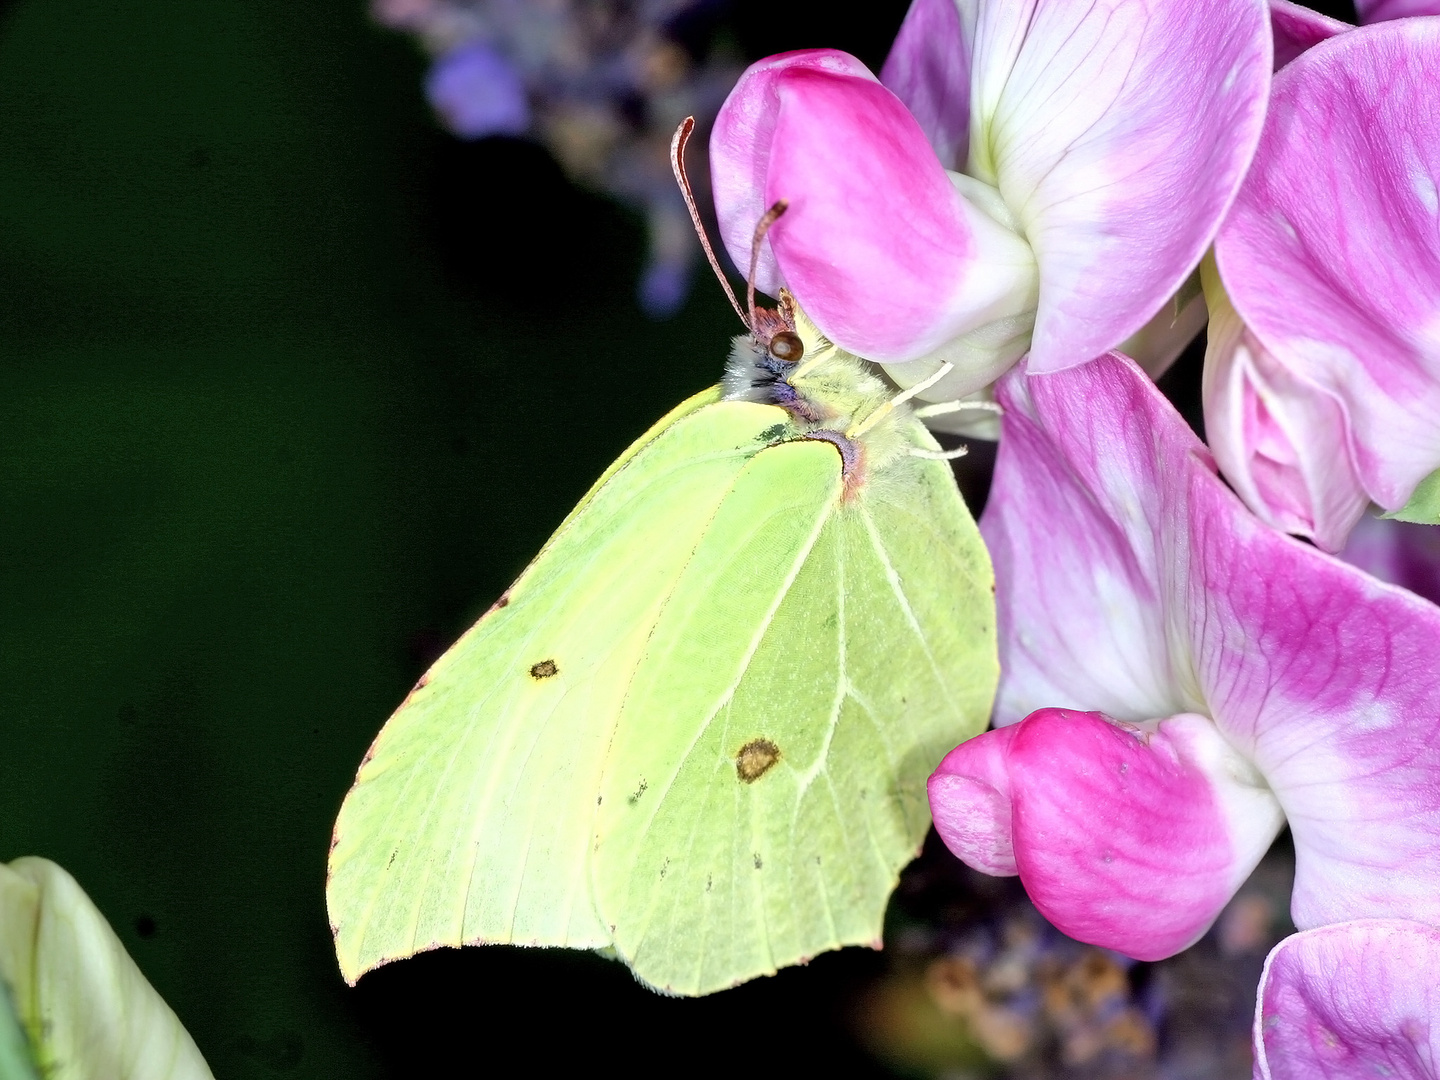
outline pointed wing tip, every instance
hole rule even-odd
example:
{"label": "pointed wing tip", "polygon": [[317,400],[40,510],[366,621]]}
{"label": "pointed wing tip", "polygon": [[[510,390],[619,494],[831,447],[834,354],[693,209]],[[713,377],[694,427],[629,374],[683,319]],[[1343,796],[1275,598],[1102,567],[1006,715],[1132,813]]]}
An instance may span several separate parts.
{"label": "pointed wing tip", "polygon": [[442,946],[432,945],[416,949],[411,953],[374,956],[364,960],[352,956],[348,956],[342,951],[339,940],[339,933],[332,928],[336,938],[336,954],[339,970],[343,980],[348,987],[354,988],[364,975],[397,961],[408,959],[412,956]]}
{"label": "pointed wing tip", "polygon": [[352,943],[353,934],[342,925],[331,922],[330,927],[338,968],[346,985],[353,988],[364,975],[396,961],[407,959],[419,953],[441,947],[441,943],[422,944],[403,952],[373,952],[363,955],[358,943]]}
{"label": "pointed wing tip", "polygon": [[381,961],[371,964],[362,963],[346,955],[341,949],[338,928],[332,927],[332,935],[335,939],[337,963],[342,979],[348,987],[354,988],[362,976],[385,962]]}

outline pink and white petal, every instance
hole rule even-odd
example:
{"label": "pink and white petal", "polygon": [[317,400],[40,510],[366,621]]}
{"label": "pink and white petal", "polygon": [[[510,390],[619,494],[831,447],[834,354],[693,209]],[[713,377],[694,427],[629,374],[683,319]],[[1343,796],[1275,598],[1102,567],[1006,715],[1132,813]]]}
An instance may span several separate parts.
{"label": "pink and white petal", "polygon": [[[775,280],[757,274],[757,286],[787,285],[807,314],[829,338],[850,351],[878,361],[903,362],[921,357],[969,331],[1033,306],[1035,263],[1027,243],[961,194],[936,157],[920,127],[897,97],[846,54],[811,52],[770,59],[751,68],[723,107],[712,146],[722,236],[733,259],[747,261],[755,220],[745,215],[784,199],[790,208],[771,228],[766,243],[774,257]],[[741,138],[764,141],[765,151],[751,150],[749,159],[730,151]],[[991,377],[988,365],[975,379]]]}
{"label": "pink and white petal", "polygon": [[1032,304],[1035,264],[1027,243],[965,198],[941,166],[918,124],[895,96],[875,81],[801,70],[777,82],[778,110],[766,189],[769,202],[787,198],[790,208],[768,234],[783,278],[805,311],[832,341],[855,353],[877,361],[900,362],[924,356],[952,339]]}
{"label": "pink and white petal", "polygon": [[[1027,378],[1019,371],[1003,380],[997,397],[1007,410],[990,507],[981,523],[996,562],[1001,632],[1023,640],[1002,653],[1002,702],[1009,682],[1027,692],[1051,679],[1059,703],[1094,709],[1118,695],[1071,658],[1089,648],[1102,666],[1116,664],[1096,592],[1066,582],[1066,573],[1083,580],[1097,550],[1105,551],[1104,567],[1131,565],[1130,596],[1146,594],[1154,643],[1135,642],[1136,674],[1115,681],[1122,695],[1148,685],[1198,702],[1230,744],[1254,763],[1274,792],[1290,822],[1298,854],[1293,916],[1300,927],[1371,916],[1440,919],[1440,667],[1440,608],[1274,531],[1251,515],[1215,475],[1199,441],[1134,363],[1113,354],[1067,372]],[[1022,648],[1024,635],[1047,643],[1055,662],[1039,651]],[[1073,550],[1077,531],[1083,548],[1068,561],[1046,549]],[[1056,535],[1055,521],[1082,523],[1070,535]],[[1016,515],[1023,507],[1037,519],[1028,529]],[[1109,441],[1107,453],[1096,454],[1095,440]]]}
{"label": "pink and white petal", "polygon": [[1260,981],[1254,1029],[1255,1080],[1436,1080],[1440,1074],[1440,931],[1422,924],[1400,920],[1363,920],[1326,926],[1290,936],[1277,945],[1268,958]]}
{"label": "pink and white petal", "polygon": [[1011,788],[1006,757],[1013,738],[1022,725],[1014,725],[985,732],[959,745],[944,758],[928,781],[928,795],[936,831],[950,851],[971,867],[993,876],[1014,876],[1017,872],[1011,826]]}
{"label": "pink and white petal", "polygon": [[1361,24],[1369,24],[1406,17],[1440,15],[1440,0],[1356,0],[1356,9]]}
{"label": "pink and white petal", "polygon": [[1351,25],[1329,17],[1291,0],[1269,0],[1270,15],[1274,46],[1274,69],[1278,71],[1311,47],[1340,33],[1353,29]]}
{"label": "pink and white petal", "polygon": [[997,399],[1005,411],[991,492],[980,525],[996,571],[1001,674],[994,723],[1011,724],[1035,710],[1052,706],[1099,712],[1133,722],[1202,709],[1181,611],[1168,601],[1186,564],[1187,523],[1167,491],[1189,468],[1189,455],[1206,453],[1192,435],[1182,446],[1160,438],[1156,414],[1171,408],[1130,360],[1112,354],[1075,379],[1072,373],[1027,377],[1025,361],[998,384]]}
{"label": "pink and white petal", "polygon": [[931,780],[931,800],[948,847],[970,865],[993,874],[998,863],[1016,866],[1031,900],[1052,923],[1070,936],[1144,960],[1157,960],[1183,950],[1203,934],[1259,860],[1284,824],[1274,799],[1206,718],[1190,714],[1133,726],[1097,714],[1043,708],[1016,725],[985,734],[953,750]]}
{"label": "pink and white petal", "polygon": [[1365,515],[1357,524],[1339,557],[1380,580],[1402,587],[1433,603],[1440,603],[1440,529],[1431,526]]}
{"label": "pink and white petal", "polygon": [[1349,423],[1344,403],[1324,388],[1297,375],[1261,345],[1240,320],[1207,260],[1202,266],[1210,318],[1202,391],[1206,434],[1220,470],[1250,509],[1274,528],[1310,538],[1324,550],[1337,551],[1371,502],[1353,466]]}
{"label": "pink and white petal", "polygon": [[1410,19],[1352,30],[1315,46],[1276,75],[1270,114],[1254,166],[1215,245],[1219,273],[1239,314],[1263,346],[1284,364],[1344,402],[1352,429],[1355,467],[1370,497],[1391,511],[1403,505],[1419,482],[1440,464],[1440,128],[1440,19]]}
{"label": "pink and white petal", "polygon": [[1291,914],[1299,928],[1367,917],[1405,917],[1440,923],[1440,671],[1440,608],[1271,530],[1240,510],[1233,495],[1214,481],[1194,479],[1191,492],[1193,592],[1201,672],[1212,714],[1228,739],[1252,760],[1274,790],[1290,823],[1298,858]]}
{"label": "pink and white petal", "polygon": [[1029,363],[1036,374],[1063,369],[1100,355],[1140,329],[1178,289],[1206,251],[1240,184],[1260,133],[1270,78],[1272,47],[1265,0],[1101,0],[1083,5],[1057,0],[978,0],[972,78],[971,175],[996,185],[1035,249],[1042,284]]}
{"label": "pink and white petal", "polygon": [[974,26],[965,27],[955,0],[913,0],[880,73],[880,81],[904,103],[924,131],[943,166],[949,170],[963,170],[967,159],[970,127],[970,35]]}

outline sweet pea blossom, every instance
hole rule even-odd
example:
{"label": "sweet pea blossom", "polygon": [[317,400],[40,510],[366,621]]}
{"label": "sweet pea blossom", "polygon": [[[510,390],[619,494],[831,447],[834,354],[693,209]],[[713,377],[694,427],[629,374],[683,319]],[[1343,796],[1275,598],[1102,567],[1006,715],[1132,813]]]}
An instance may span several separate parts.
{"label": "sweet pea blossom", "polygon": [[772,295],[785,285],[828,337],[859,355],[891,365],[927,361],[891,375],[906,383],[948,360],[956,369],[927,396],[960,396],[985,387],[1028,350],[1033,372],[1059,370],[1097,356],[1143,328],[1189,277],[1235,195],[1258,139],[1270,77],[1271,47],[1264,0],[1103,0],[1085,5],[1058,0],[914,0],[879,79],[852,56],[831,49],[794,52],[765,59],[747,69],[718,116],[711,142],[713,184],[722,239],[737,265],[748,266],[755,223],[779,199],[789,203],[760,251],[755,285]]}
{"label": "sweet pea blossom", "polygon": [[1254,1033],[1255,1077],[1260,1080],[1438,1080],[1440,1073],[1440,930],[1407,920],[1361,920],[1317,928],[1285,938],[1269,955],[1260,983]]}
{"label": "sweet pea blossom", "polygon": [[1291,914],[1301,929],[1356,918],[1396,917],[1440,921],[1440,608],[1259,523],[1219,479],[1209,453],[1135,363],[1114,353],[1065,372],[1030,378],[1021,365],[997,387],[1005,413],[993,488],[980,526],[996,567],[1001,676],[994,729],[952,750],[929,781],[937,831],[953,852],[979,871],[1019,875],[1038,909],[1070,936],[1150,961],[1181,951],[1204,932],[1288,820],[1298,856]]}
{"label": "sweet pea blossom", "polygon": [[1440,18],[1412,18],[1346,31],[1315,45],[1276,74],[1269,115],[1254,163],[1202,274],[1212,321],[1204,381],[1206,432],[1221,470],[1247,504],[1265,521],[1334,552],[1371,502],[1400,513],[1425,478],[1440,466],[1440,96]]}

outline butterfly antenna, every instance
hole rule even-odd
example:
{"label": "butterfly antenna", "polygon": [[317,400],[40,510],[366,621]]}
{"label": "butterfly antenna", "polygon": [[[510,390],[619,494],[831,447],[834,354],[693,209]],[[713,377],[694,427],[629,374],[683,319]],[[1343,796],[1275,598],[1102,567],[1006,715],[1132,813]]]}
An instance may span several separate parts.
{"label": "butterfly antenna", "polygon": [[749,326],[753,329],[756,324],[755,279],[762,242],[769,230],[788,208],[788,200],[782,199],[774,203],[761,218],[756,227],[753,238],[749,270],[747,277],[747,305],[749,313]]}
{"label": "butterfly antenna", "polygon": [[672,138],[670,155],[672,168],[701,245],[710,264],[725,293],[737,315],[748,330],[753,330],[753,302],[751,306],[752,318],[747,320],[734,291],[719,264],[708,237],[697,206],[684,164],[684,152],[695,127],[694,116],[688,116],[677,128]]}

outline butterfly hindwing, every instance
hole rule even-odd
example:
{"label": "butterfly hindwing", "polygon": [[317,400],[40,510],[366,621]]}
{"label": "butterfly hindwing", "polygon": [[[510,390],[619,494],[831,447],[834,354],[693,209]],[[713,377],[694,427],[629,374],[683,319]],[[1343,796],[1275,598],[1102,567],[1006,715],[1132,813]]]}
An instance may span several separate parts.
{"label": "butterfly hindwing", "polygon": [[[673,993],[708,993],[846,944],[878,942],[887,899],[901,867],[913,857],[929,824],[924,780],[946,750],[984,727],[996,678],[989,560],[945,464],[909,458],[889,468],[882,480],[844,495],[835,450],[822,442],[768,449],[748,466],[766,495],[745,505],[746,541],[699,548],[694,562],[707,568],[655,636],[665,647],[649,651],[617,725],[603,784],[593,871],[597,906],[619,953],[645,982]],[[731,594],[746,594],[750,609],[736,618],[729,649],[717,649],[709,615],[732,606]],[[676,697],[684,672],[709,660],[709,682],[689,700]],[[753,556],[753,550],[780,553],[793,560]],[[915,440],[934,446],[916,424]]]}
{"label": "butterfly hindwing", "polygon": [[[615,923],[615,945],[643,980],[674,992],[696,993],[734,982],[737,968],[747,977],[775,968],[754,863],[765,858],[766,829],[791,817],[787,796],[796,764],[821,752],[834,686],[834,609],[833,583],[825,583],[817,605],[809,581],[830,562],[816,551],[841,492],[840,458],[828,443],[808,441],[782,445],[758,455],[695,554],[622,711],[602,787],[594,872],[597,904],[607,925]],[[752,750],[752,782],[739,780],[736,758],[747,744],[769,740],[779,757],[771,768]],[[771,653],[792,637],[806,644],[785,663]]]}

